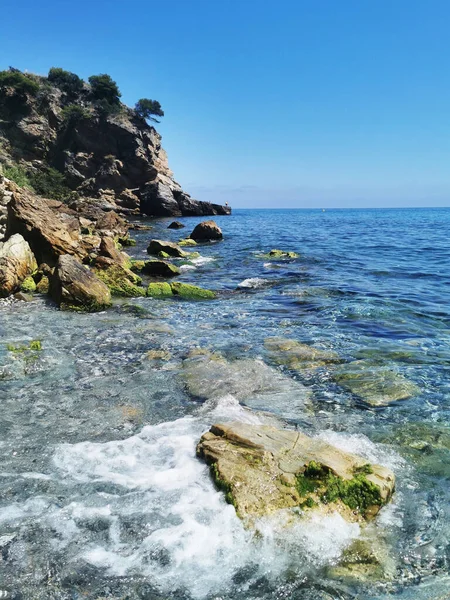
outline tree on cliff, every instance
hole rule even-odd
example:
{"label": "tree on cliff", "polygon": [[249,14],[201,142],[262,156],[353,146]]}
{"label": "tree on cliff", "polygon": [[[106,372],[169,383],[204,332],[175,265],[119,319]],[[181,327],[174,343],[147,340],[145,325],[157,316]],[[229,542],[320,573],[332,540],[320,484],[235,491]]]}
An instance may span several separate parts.
{"label": "tree on cliff", "polygon": [[48,80],[64,92],[70,96],[76,96],[82,92],[84,87],[84,81],[76,74],[57,67],[52,67],[49,71],[48,76]]}
{"label": "tree on cliff", "polygon": [[160,116],[160,117],[164,116],[164,112],[161,107],[160,103],[158,101],[144,98],[138,101],[135,106],[136,113],[141,117],[148,120],[159,123],[159,121],[152,115]]}
{"label": "tree on cliff", "polygon": [[101,110],[106,113],[113,112],[120,106],[120,100],[121,94],[117,84],[108,74],[102,74],[98,75],[89,76],[89,82],[91,86],[91,95]]}

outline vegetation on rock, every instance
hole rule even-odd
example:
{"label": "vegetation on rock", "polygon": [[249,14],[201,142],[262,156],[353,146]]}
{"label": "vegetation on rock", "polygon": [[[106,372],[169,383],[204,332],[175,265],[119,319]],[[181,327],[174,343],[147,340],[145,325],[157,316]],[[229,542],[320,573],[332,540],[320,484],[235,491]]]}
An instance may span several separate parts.
{"label": "vegetation on rock", "polygon": [[143,98],[138,101],[135,106],[136,113],[142,118],[150,121],[160,123],[153,115],[163,117],[164,113],[159,102],[154,100]]}
{"label": "vegetation on rock", "polygon": [[82,92],[84,88],[84,81],[76,74],[57,67],[52,67],[49,71],[47,80],[59,88],[69,96],[76,96]]}

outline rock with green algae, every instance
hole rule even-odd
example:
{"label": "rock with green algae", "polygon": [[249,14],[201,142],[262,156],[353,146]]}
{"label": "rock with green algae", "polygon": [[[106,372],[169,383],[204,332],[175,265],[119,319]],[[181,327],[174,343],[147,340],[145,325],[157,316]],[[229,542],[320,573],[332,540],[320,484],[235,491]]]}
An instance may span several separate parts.
{"label": "rock with green algae", "polygon": [[[396,561],[389,551],[388,544],[378,532],[373,531],[371,535],[364,535],[364,537],[356,539],[349,547],[345,549],[337,564],[330,567],[327,571],[327,575],[332,578],[350,582],[351,583],[357,581],[371,583],[369,582],[392,581],[396,573]],[[368,529],[372,529],[370,525]]]}
{"label": "rock with green algae", "polygon": [[21,291],[27,293],[33,293],[35,292],[37,287],[33,277],[29,276],[21,283],[20,289]]}
{"label": "rock with green algae", "polygon": [[157,256],[164,259],[168,259],[172,258],[171,255],[164,251],[159,251],[161,252],[158,252]]}
{"label": "rock with green algae", "polygon": [[375,464],[368,464],[365,459],[339,449],[318,438],[312,438],[300,432],[280,429],[267,425],[233,422],[213,425],[209,431],[203,435],[197,447],[197,454],[211,466],[211,473],[219,488],[226,490],[226,499],[235,506],[237,515],[250,523],[257,517],[284,509],[302,508],[306,512],[313,510],[325,514],[337,511],[349,522],[361,522],[372,519],[391,498],[395,485],[395,476],[388,468]]}
{"label": "rock with green algae", "polygon": [[170,284],[166,282],[153,282],[148,285],[146,295],[150,297],[162,298],[167,297],[173,297],[172,289]]}
{"label": "rock with green algae", "polygon": [[179,282],[177,282],[170,284],[173,294],[187,300],[203,300],[214,299],[217,297],[215,292],[193,285]]}
{"label": "rock with green algae", "polygon": [[113,264],[108,267],[103,269],[95,269],[95,272],[99,279],[107,285],[113,296],[126,297],[141,297],[146,295],[146,289],[140,286],[142,279],[130,270],[118,264]]}
{"label": "rock with green algae", "polygon": [[173,242],[153,239],[151,240],[147,249],[148,254],[159,255],[163,252],[172,257],[188,258],[189,254],[181,249],[181,247]]}
{"label": "rock with green algae", "polygon": [[49,292],[49,290],[50,284],[48,276],[44,275],[43,274],[41,278],[36,285],[36,292],[41,294],[45,294]]}
{"label": "rock with green algae", "polygon": [[110,291],[104,282],[99,279],[96,275],[74,257],[70,255],[61,255],[58,260],[51,282],[50,292],[54,300],[59,304],[61,309],[92,312],[102,310],[111,305],[111,295]]}
{"label": "rock with green algae", "polygon": [[278,337],[264,339],[264,344],[269,353],[270,359],[277,364],[286,366],[290,369],[295,370],[311,369],[316,368],[332,363],[337,363],[341,362],[338,354],[332,351],[322,350],[306,344],[301,343],[296,340]]}
{"label": "rock with green algae", "polygon": [[180,247],[193,246],[197,246],[197,242],[195,240],[187,238],[185,238],[179,240],[178,244]]}
{"label": "rock with green algae", "polygon": [[358,396],[367,403],[373,406],[384,406],[396,401],[405,400],[419,394],[419,388],[412,382],[399,373],[385,366],[380,366],[367,360],[357,360],[342,366],[335,374],[335,379],[338,384],[355,395]]}
{"label": "rock with green algae", "polygon": [[296,253],[292,251],[285,251],[277,249],[273,249],[269,251],[269,252],[262,255],[262,258],[267,259],[295,259],[299,257],[299,254]]}
{"label": "rock with green algae", "polygon": [[144,268],[145,262],[144,260],[140,260],[130,259],[129,267],[131,271],[138,273],[139,272]]}
{"label": "rock with green algae", "polygon": [[167,277],[171,277],[179,275],[181,273],[180,269],[176,266],[172,264],[165,261],[159,260],[151,260],[149,261],[145,261],[142,271],[143,272],[149,275],[156,276]]}

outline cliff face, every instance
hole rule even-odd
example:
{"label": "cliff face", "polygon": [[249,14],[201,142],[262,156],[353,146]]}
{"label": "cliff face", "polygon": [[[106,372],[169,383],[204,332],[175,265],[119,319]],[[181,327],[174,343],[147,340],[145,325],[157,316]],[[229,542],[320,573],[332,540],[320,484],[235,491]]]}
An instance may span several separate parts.
{"label": "cliff face", "polygon": [[[90,100],[88,91],[75,101],[45,78],[33,76],[40,86],[38,94],[23,94],[19,97],[15,89],[7,86],[0,87],[0,161],[6,169],[16,168],[35,177],[54,169],[63,175],[64,186],[76,193],[68,201],[77,204],[88,202],[106,210],[115,210],[126,214],[141,213],[150,216],[166,216],[230,214],[230,208],[192,199],[174,179],[158,132],[133,110],[120,103],[120,110],[108,115],[102,114]],[[79,115],[71,115],[67,110],[79,105]]]}

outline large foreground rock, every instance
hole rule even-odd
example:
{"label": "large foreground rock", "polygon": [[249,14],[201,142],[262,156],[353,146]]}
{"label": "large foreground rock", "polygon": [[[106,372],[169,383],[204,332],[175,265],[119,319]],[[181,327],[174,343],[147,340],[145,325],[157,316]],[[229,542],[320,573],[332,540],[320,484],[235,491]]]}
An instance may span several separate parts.
{"label": "large foreground rock", "polygon": [[212,220],[208,220],[200,223],[194,229],[190,236],[190,238],[196,241],[204,241],[219,240],[223,238],[222,232],[219,226]]}
{"label": "large foreground rock", "polygon": [[80,234],[78,219],[69,219],[63,214],[54,212],[44,200],[23,189],[14,193],[8,205],[7,237],[19,232],[29,244],[39,264],[43,263],[54,265],[60,255],[69,254],[82,258],[87,254],[87,250],[83,246]]}
{"label": "large foreground rock", "polygon": [[15,234],[10,237],[6,242],[0,244],[0,297],[6,297],[17,291],[24,280],[32,274],[37,268],[36,260],[31,250],[29,245],[21,235]]}
{"label": "large foreground rock", "polygon": [[91,271],[72,256],[68,255],[60,256],[52,279],[51,290],[52,298],[64,309],[82,310],[91,312],[92,311],[102,310],[111,305],[111,295],[107,285],[94,275]]}
{"label": "large foreground rock", "polygon": [[247,424],[238,421],[226,424],[215,424],[201,439],[197,447],[197,454],[211,466],[211,472],[218,487],[225,491],[227,500],[235,506],[238,515],[242,518],[252,518],[287,508],[300,507],[305,510],[317,510],[322,512],[337,511],[350,522],[373,518],[382,506],[388,502],[394,490],[395,478],[390,470],[379,465],[369,465],[365,459],[345,452],[332,446],[326,442],[295,431],[278,429],[272,426]]}

